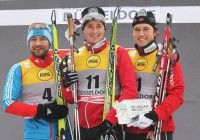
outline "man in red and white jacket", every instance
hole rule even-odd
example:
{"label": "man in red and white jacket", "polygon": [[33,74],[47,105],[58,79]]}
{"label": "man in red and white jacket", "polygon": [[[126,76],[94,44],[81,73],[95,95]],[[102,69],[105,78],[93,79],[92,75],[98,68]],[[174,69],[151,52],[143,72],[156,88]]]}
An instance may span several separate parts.
{"label": "man in red and white jacket", "polygon": [[[88,7],[83,10],[82,15],[82,29],[84,36],[85,41],[83,46],[79,48],[79,53],[75,54],[75,64],[76,72],[70,72],[65,74],[64,79],[64,84],[67,88],[71,85],[71,81],[76,81],[75,73],[77,72],[78,76],[78,87],[77,91],[78,95],[78,105],[80,128],[81,140],[100,140],[101,135],[105,136],[107,132],[110,133],[119,140],[123,139],[121,127],[117,123],[116,113],[115,109],[111,109],[105,118],[106,119],[102,122],[103,118],[103,114],[104,102],[106,90],[106,83],[108,66],[109,54],[109,41],[105,37],[105,33],[106,29],[105,24],[105,12],[99,7]],[[126,50],[120,46],[116,44],[116,69],[115,88],[115,92],[116,100],[121,101],[127,99],[133,99],[137,97],[136,81],[135,76],[134,70],[132,66],[131,61]],[[72,101],[69,94],[64,94],[68,101],[68,102]]]}

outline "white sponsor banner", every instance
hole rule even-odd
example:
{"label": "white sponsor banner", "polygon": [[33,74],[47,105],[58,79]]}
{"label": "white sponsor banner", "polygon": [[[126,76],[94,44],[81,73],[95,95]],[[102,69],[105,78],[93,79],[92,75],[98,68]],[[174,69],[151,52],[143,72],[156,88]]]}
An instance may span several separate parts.
{"label": "white sponsor banner", "polygon": [[[59,8],[55,9],[38,9],[10,10],[0,10],[0,20],[1,18],[0,26],[7,26],[24,25],[28,25],[34,22],[44,22],[50,24],[51,22],[51,16],[52,10],[56,11],[57,24],[66,24],[66,17],[67,13],[72,13],[74,19],[75,18],[80,19],[81,17],[81,12],[83,8]],[[156,17],[157,22],[160,23],[165,23],[166,19],[166,14],[169,13],[173,15],[173,23],[200,23],[200,6],[174,6],[166,7],[154,6],[152,7],[122,7],[120,11],[120,14],[118,18],[118,23],[131,23],[136,11],[139,11],[140,9],[144,9],[153,11]],[[106,23],[111,23],[114,13],[115,7],[101,7],[105,10],[106,18]]]}

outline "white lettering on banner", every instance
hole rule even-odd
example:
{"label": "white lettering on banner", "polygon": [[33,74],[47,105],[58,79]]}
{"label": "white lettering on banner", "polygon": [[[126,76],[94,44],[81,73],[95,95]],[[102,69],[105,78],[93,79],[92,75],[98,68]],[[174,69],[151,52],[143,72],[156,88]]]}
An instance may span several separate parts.
{"label": "white lettering on banner", "polygon": [[[131,23],[134,17],[136,12],[140,10],[140,8],[136,7],[138,8],[129,7],[125,8],[127,7],[122,7],[119,12],[118,21],[120,23]],[[67,19],[67,14],[70,13],[72,14],[74,19],[81,19],[81,11],[84,9],[78,8],[75,9],[77,10],[73,9],[69,9],[69,10],[67,9],[59,12],[62,12],[58,15],[62,16],[63,14],[63,21],[60,22],[65,22]],[[111,23],[112,21],[113,16],[114,18],[114,13],[115,7],[101,7],[104,9],[105,13],[106,24],[107,23]],[[157,7],[146,7],[147,10],[152,10],[150,11],[157,9]],[[67,11],[63,13],[62,13],[63,11]]]}
{"label": "white lettering on banner", "polygon": [[[32,9],[10,10],[0,10],[0,19],[4,19],[0,21],[0,26],[8,26],[25,25],[29,25],[34,22],[44,22],[50,24],[51,22],[51,16],[52,10],[56,10],[57,24],[67,24],[66,20],[67,18],[66,17],[67,13],[72,13],[74,19],[80,19],[81,17],[81,11],[85,8],[57,8],[55,9]],[[153,11],[153,12],[156,17],[156,21],[159,23],[165,23],[166,21],[166,17],[167,13],[169,13],[173,15],[173,23],[200,23],[200,12],[200,6],[177,6],[163,7],[159,6],[139,7],[130,7],[127,6],[120,9],[120,13],[118,19],[118,23],[132,23],[133,17],[135,16],[135,12],[141,10],[141,9],[145,9],[148,11]],[[114,13],[115,7],[101,7],[104,9],[106,18],[106,23],[111,23]]]}

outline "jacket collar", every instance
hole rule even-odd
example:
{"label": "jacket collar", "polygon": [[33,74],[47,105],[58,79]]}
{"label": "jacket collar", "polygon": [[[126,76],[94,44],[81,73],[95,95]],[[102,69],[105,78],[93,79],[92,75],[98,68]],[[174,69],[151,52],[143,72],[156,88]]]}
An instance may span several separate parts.
{"label": "jacket collar", "polygon": [[143,56],[151,53],[157,49],[158,47],[156,42],[155,41],[154,39],[153,41],[152,41],[148,44],[142,47],[140,47],[136,44],[135,43],[135,47],[138,51],[141,56]]}
{"label": "jacket collar", "polygon": [[103,38],[102,40],[97,43],[93,45],[89,44],[86,40],[84,43],[88,50],[89,51],[93,54],[99,53],[100,52],[105,48],[106,48],[109,43],[106,38]]}
{"label": "jacket collar", "polygon": [[44,59],[35,57],[36,56],[31,55],[29,58],[29,60],[37,66],[41,68],[44,68],[50,65],[51,64],[53,59],[51,55],[50,54],[49,52],[46,57]]}

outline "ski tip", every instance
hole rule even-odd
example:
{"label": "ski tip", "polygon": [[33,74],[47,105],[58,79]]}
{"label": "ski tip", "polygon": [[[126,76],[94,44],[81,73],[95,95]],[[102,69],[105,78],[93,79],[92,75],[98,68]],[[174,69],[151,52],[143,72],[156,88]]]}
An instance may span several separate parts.
{"label": "ski tip", "polygon": [[54,10],[52,10],[51,19],[52,23],[54,23],[55,25],[56,21],[56,11]]}

